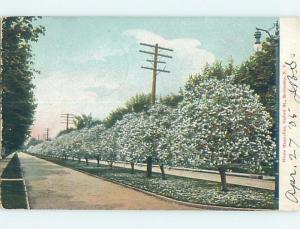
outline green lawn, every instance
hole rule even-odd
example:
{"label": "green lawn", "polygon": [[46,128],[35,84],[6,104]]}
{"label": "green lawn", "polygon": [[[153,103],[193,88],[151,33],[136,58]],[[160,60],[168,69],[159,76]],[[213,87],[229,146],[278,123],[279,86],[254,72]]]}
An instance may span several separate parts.
{"label": "green lawn", "polygon": [[22,181],[2,181],[1,186],[1,198],[3,207],[7,209],[27,209],[27,206],[25,193],[24,186]]}
{"label": "green lawn", "polygon": [[46,159],[67,167],[78,169],[110,180],[129,185],[151,192],[178,200],[195,203],[210,205],[245,208],[270,209],[275,209],[274,197],[274,193],[273,191],[237,185],[229,185],[230,192],[225,193],[220,190],[220,183],[202,180],[181,177],[169,175],[166,176],[166,180],[161,179],[161,174],[153,173],[153,177],[150,179],[146,178],[145,172],[141,171],[135,171],[135,174],[132,174],[130,169],[115,167],[112,170],[109,166],[103,165],[98,166],[94,163],[85,164],[85,162],[78,163],[78,161],[64,160],[53,158],[44,158]]}
{"label": "green lawn", "polygon": [[20,166],[20,162],[17,154],[15,154],[3,172],[1,176],[2,178],[13,179],[18,178],[22,178],[22,175]]}

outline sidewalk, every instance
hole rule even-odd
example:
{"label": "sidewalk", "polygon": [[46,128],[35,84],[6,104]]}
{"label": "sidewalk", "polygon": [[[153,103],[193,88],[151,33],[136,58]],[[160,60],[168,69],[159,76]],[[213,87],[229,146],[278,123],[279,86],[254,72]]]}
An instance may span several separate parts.
{"label": "sidewalk", "polygon": [[[226,178],[228,183],[246,186],[259,188],[271,190],[275,190],[275,182],[272,180],[265,180],[254,178],[227,174]],[[166,174],[172,175],[192,178],[212,181],[221,182],[220,177],[221,176],[217,173],[213,173],[212,171],[205,172],[193,170],[186,170],[180,169],[173,168],[169,169],[165,169]],[[129,163],[124,162],[116,162],[112,165],[118,167],[131,168]],[[146,165],[140,164],[135,164],[135,169],[138,170],[146,171]],[[161,172],[158,166],[153,166],[153,172],[161,173]],[[89,160],[90,162],[97,163],[97,161],[95,160]],[[107,165],[107,163],[103,161],[100,161],[101,164],[103,164]]]}
{"label": "sidewalk", "polygon": [[94,177],[85,174],[50,162],[24,153],[20,153],[19,157],[23,171],[24,178],[26,182],[29,199],[30,209],[101,209],[136,210],[140,209],[157,210],[164,210],[168,209],[172,210],[197,209],[157,198],[135,190]]}

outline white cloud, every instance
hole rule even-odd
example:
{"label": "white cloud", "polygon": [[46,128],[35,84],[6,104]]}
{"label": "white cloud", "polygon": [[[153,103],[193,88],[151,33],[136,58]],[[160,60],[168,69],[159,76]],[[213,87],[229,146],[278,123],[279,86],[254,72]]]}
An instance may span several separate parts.
{"label": "white cloud", "polygon": [[124,34],[128,36],[136,39],[137,43],[141,43],[140,42],[153,44],[157,43],[161,46],[173,49],[175,53],[171,53],[175,62],[175,66],[186,69],[188,74],[191,74],[196,72],[200,72],[205,63],[212,63],[215,59],[214,55],[210,52],[202,48],[201,47],[201,43],[199,40],[192,38],[187,38],[167,39],[157,34],[144,30],[135,29],[133,30],[127,30]]}
{"label": "white cloud", "polygon": [[[140,68],[140,65],[145,64],[146,54],[138,53],[136,47],[137,45],[130,50],[122,50],[99,47],[94,51],[90,52],[88,51],[81,56],[78,55],[74,60],[80,63],[91,61],[105,61],[108,56],[119,56],[128,53],[121,58],[123,62],[128,64],[120,65],[120,62],[116,62],[116,68],[92,68],[78,71],[44,72],[36,78],[34,82],[36,86],[35,93],[38,104],[37,111],[35,116],[37,119],[33,128],[34,136],[40,135],[45,128],[49,126],[51,136],[55,136],[58,131],[62,130],[64,126],[61,122],[60,114],[67,112],[77,114],[87,114],[91,113],[96,117],[103,119],[114,109],[118,106],[122,106],[126,100],[137,93],[149,93],[151,89],[151,72]],[[157,94],[165,95],[171,92],[178,93],[179,87],[183,86],[185,81],[190,74],[200,72],[204,64],[214,60],[214,55],[201,47],[200,40],[189,38],[167,39],[148,31],[142,30],[127,30],[124,35],[134,38],[137,43],[141,42],[150,43],[159,43],[159,45],[174,49],[173,59],[167,59],[167,69],[171,70],[171,74],[162,74],[157,77]]]}
{"label": "white cloud", "polygon": [[124,50],[118,49],[113,49],[106,47],[100,46],[102,47],[99,47],[94,50],[90,50],[85,53],[74,57],[73,59],[75,62],[84,63],[92,61],[106,61],[107,57],[116,56],[120,56],[124,54]]}

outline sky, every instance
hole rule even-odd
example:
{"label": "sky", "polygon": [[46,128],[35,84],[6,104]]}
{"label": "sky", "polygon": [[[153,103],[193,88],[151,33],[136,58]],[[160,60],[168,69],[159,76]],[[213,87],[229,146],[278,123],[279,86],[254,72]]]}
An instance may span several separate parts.
{"label": "sky", "polygon": [[46,28],[45,35],[40,37],[39,41],[31,45],[34,56],[34,68],[40,71],[34,78],[36,100],[38,104],[31,136],[42,139],[47,127],[51,138],[66,127],[59,114],[70,113],[77,115],[90,114],[99,119],[104,119],[113,110],[122,105],[131,97],[138,93],[151,93],[152,72],[141,68],[141,65],[151,67],[151,63],[145,62],[152,56],[139,52],[140,48],[151,52],[151,48],[141,47],[140,42],[153,44],[157,43],[161,46],[173,49],[173,53],[161,52],[174,57],[170,59],[164,59],[168,64],[160,67],[171,71],[171,73],[160,73],[157,78],[157,95],[166,95],[170,93],[177,93],[190,74],[200,73],[203,65],[219,60],[225,63],[232,57],[235,64],[239,64],[253,54],[254,39],[253,35],[256,27],[271,28],[277,18],[229,18],[207,17],[44,17],[36,22]]}

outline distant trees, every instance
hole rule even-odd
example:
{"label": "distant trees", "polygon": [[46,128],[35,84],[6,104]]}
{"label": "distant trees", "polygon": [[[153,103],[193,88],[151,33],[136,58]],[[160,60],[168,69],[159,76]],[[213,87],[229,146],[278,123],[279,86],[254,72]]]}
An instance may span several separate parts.
{"label": "distant trees", "polygon": [[65,134],[72,132],[72,131],[77,129],[73,128],[68,128],[70,129],[66,129],[61,131],[57,134],[57,138],[58,137]]}
{"label": "distant trees", "polygon": [[39,72],[32,68],[33,62],[33,57],[31,49],[31,43],[37,41],[40,35],[44,34],[44,27],[34,25],[35,21],[39,18],[35,17],[5,17],[3,20],[3,33],[2,48],[3,68],[2,75],[4,88],[2,105],[3,111],[3,141],[7,151],[10,152],[17,149],[22,146],[25,141],[30,134],[29,129],[33,122],[34,113],[36,106],[33,91],[34,85],[32,84],[33,74]]}
{"label": "distant trees", "polygon": [[26,146],[28,147],[33,146],[34,146],[43,142],[43,141],[32,137],[28,142]]}
{"label": "distant trees", "polygon": [[104,120],[104,125],[108,128],[112,127],[116,122],[122,119],[124,115],[130,113],[134,112],[137,113],[145,111],[147,111],[151,105],[151,96],[148,94],[136,94],[136,95],[132,97],[125,103],[125,107],[120,107],[111,112],[108,117]]}
{"label": "distant trees", "polygon": [[[103,122],[106,127],[109,128],[113,126],[116,122],[122,119],[125,114],[132,113],[136,113],[145,112],[150,109],[151,105],[151,95],[149,94],[136,94],[136,95],[132,97],[126,102],[124,107],[120,107],[111,112],[108,116]],[[180,101],[182,101],[183,98],[180,91],[180,93],[178,94],[172,94],[165,96],[161,96],[158,100],[160,103],[170,107],[176,107]]]}
{"label": "distant trees", "polygon": [[79,130],[85,128],[90,128],[99,124],[101,124],[101,121],[97,119],[95,119],[91,114],[87,115],[83,114],[79,116],[75,116],[74,121],[75,128]]}
{"label": "distant trees", "polygon": [[272,117],[272,131],[274,131],[275,123],[275,92],[276,88],[275,75],[275,58],[274,39],[267,38],[266,42],[262,42],[262,50],[257,52],[250,56],[249,59],[244,62],[236,68],[234,76],[236,84],[245,84],[250,86],[259,97],[260,102],[264,105],[266,109]]}

